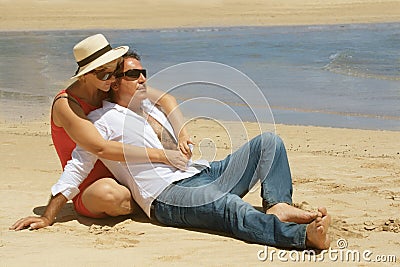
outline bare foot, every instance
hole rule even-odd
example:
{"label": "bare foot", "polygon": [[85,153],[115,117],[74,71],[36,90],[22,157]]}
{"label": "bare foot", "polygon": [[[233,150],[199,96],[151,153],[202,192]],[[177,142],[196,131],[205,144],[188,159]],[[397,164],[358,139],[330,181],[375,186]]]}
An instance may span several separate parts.
{"label": "bare foot", "polygon": [[308,212],[292,206],[286,203],[278,203],[270,208],[265,212],[268,214],[273,214],[277,216],[280,221],[285,222],[292,222],[302,224],[307,224],[311,222],[317,218],[319,214],[319,212]]}
{"label": "bare foot", "polygon": [[328,249],[330,246],[330,240],[328,234],[328,229],[330,225],[331,221],[331,216],[327,212],[326,208],[318,208],[318,217],[312,222],[307,226],[306,233],[306,246],[310,248],[323,249]]}

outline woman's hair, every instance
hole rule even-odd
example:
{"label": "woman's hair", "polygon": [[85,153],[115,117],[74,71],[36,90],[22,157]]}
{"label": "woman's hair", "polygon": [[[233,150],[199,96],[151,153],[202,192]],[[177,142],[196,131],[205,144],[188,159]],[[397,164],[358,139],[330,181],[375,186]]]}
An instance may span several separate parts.
{"label": "woman's hair", "polygon": [[116,69],[121,63],[122,61],[123,63],[123,58],[121,57],[119,58],[118,58],[99,67],[94,69],[96,71],[106,69],[112,69],[112,68]]}

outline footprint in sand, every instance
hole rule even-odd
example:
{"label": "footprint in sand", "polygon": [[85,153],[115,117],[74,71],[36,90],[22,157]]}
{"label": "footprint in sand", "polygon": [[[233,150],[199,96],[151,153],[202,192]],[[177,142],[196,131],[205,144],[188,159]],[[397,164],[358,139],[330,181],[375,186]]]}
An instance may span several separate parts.
{"label": "footprint in sand", "polygon": [[113,248],[124,248],[135,247],[140,241],[131,237],[141,235],[144,233],[137,233],[129,231],[123,227],[115,227],[95,225],[91,225],[89,228],[89,233],[96,235],[98,237],[94,241],[94,246],[97,248],[102,248],[106,249]]}
{"label": "footprint in sand", "polygon": [[393,218],[389,218],[382,226],[382,230],[385,231],[397,233],[400,233],[400,220],[399,218],[395,219]]}
{"label": "footprint in sand", "polygon": [[364,222],[364,230],[369,231],[381,232],[381,231],[397,233],[400,233],[400,219],[398,218],[390,218],[387,220],[367,221]]}

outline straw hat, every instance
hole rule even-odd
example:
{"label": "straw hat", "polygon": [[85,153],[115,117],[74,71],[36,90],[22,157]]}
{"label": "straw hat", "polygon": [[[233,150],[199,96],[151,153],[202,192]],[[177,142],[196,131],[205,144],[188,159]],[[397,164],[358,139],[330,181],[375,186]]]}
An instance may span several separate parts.
{"label": "straw hat", "polygon": [[110,45],[106,38],[101,34],[95,34],[97,35],[90,36],[80,42],[74,46],[73,51],[76,61],[79,67],[75,74],[72,78],[76,78],[89,72],[124,55],[128,51],[129,47],[127,46],[121,46],[113,49]]}

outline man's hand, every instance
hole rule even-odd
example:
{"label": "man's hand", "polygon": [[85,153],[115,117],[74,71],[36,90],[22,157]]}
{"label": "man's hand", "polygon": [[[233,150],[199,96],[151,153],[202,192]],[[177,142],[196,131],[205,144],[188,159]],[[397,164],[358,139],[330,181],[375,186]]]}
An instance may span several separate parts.
{"label": "man's hand", "polygon": [[51,223],[49,219],[45,217],[28,216],[30,217],[23,218],[14,223],[10,228],[9,226],[9,230],[14,230],[16,231],[24,229],[29,227],[29,229],[38,229],[46,227],[50,225],[51,225]]}
{"label": "man's hand", "polygon": [[190,145],[195,145],[191,140],[190,136],[186,135],[180,135],[178,139],[178,148],[189,160],[192,156],[192,151],[190,147]]}
{"label": "man's hand", "polygon": [[166,161],[165,163],[174,167],[181,170],[186,170],[187,168],[187,164],[189,159],[180,151],[176,150],[164,150],[164,153]]}

